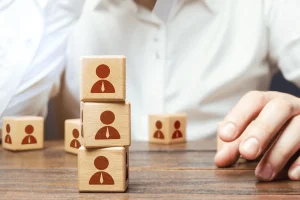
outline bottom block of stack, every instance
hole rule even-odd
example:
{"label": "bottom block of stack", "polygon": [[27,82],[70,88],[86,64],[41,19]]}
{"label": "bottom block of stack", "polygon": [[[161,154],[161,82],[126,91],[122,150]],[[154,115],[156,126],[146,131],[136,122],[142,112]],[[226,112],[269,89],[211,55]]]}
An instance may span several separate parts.
{"label": "bottom block of stack", "polygon": [[129,164],[128,147],[114,147],[94,149],[86,149],[84,146],[80,146],[78,153],[78,184],[80,192],[125,192],[128,186],[129,178]]}

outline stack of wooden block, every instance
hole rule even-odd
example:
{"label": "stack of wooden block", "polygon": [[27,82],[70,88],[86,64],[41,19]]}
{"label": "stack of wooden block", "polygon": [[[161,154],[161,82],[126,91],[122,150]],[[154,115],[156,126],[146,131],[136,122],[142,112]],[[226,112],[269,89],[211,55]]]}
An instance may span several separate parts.
{"label": "stack of wooden block", "polygon": [[124,192],[128,186],[128,168],[129,164],[128,149],[131,143],[131,127],[130,104],[126,101],[126,60],[124,56],[95,56],[91,57],[83,57],[81,61],[81,84],[80,89],[82,130],[81,131],[83,139],[82,145],[78,151],[78,170],[79,192]]}

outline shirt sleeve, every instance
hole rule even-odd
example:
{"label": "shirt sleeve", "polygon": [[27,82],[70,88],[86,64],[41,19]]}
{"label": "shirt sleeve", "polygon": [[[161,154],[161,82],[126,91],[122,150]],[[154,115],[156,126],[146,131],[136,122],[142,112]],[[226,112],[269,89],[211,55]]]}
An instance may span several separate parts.
{"label": "shirt sleeve", "polygon": [[299,10],[300,6],[300,0],[273,0],[271,1],[265,1],[265,10],[266,22],[269,29],[270,39],[269,43],[270,51],[270,58],[272,62],[276,63],[282,72],[285,78],[300,87],[300,22],[300,14]]}
{"label": "shirt sleeve", "polygon": [[[43,24],[43,30],[41,40],[34,56],[33,55],[31,63],[26,67],[25,72],[19,85],[8,105],[1,116],[18,115],[35,115],[46,116],[47,112],[47,107],[49,99],[54,96],[59,92],[61,75],[64,69],[65,63],[67,38],[70,30],[73,26],[74,22],[79,18],[81,10],[84,0],[36,0],[36,6],[38,6],[41,13],[40,17],[42,18]],[[30,48],[30,43],[28,43],[28,48]]]}

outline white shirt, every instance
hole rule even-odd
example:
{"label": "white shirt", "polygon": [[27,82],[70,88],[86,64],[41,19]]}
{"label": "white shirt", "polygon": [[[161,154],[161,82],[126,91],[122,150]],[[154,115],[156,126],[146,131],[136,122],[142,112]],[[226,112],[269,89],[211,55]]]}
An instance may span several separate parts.
{"label": "white shirt", "polygon": [[184,112],[188,114],[188,127],[187,136],[189,140],[210,136],[216,133],[217,125],[245,93],[252,90],[268,90],[270,83],[271,77],[276,68],[273,64],[277,64],[286,78],[300,86],[300,1],[296,0],[283,1],[245,0],[178,0],[176,5],[172,8],[166,24],[153,13],[137,5],[131,0],[94,0],[86,1],[82,15],[69,41],[65,91],[69,91],[65,99],[65,105],[69,105],[70,111],[74,117],[79,115],[79,78],[80,66],[79,57],[86,55],[95,55],[124,54],[127,58],[127,99],[132,105],[132,138],[138,140],[148,140],[147,115],[155,113],[180,113]]}
{"label": "white shirt", "polygon": [[19,115],[35,115],[46,116],[47,112],[47,105],[50,98],[59,92],[60,78],[65,65],[67,37],[70,28],[75,20],[79,16],[81,8],[84,1],[80,0],[3,0],[0,3],[0,72],[0,116]]}

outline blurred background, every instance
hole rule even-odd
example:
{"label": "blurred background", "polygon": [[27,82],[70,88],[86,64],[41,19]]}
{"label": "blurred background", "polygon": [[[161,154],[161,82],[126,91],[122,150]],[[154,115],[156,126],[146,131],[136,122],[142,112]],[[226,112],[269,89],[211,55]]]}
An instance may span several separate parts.
{"label": "blurred background", "polygon": [[[59,107],[62,107],[58,105],[58,104],[60,97],[61,96],[57,96],[56,98],[51,100],[48,107],[49,109],[48,115],[46,119],[45,128],[45,139],[51,140],[52,139],[56,139],[63,138],[63,126],[63,119],[61,119],[61,114],[59,114],[63,111],[56,109]],[[273,77],[270,89],[268,90],[274,91],[278,91],[287,93],[300,97],[300,91],[296,86],[289,82],[285,80],[281,72],[277,72]]]}

